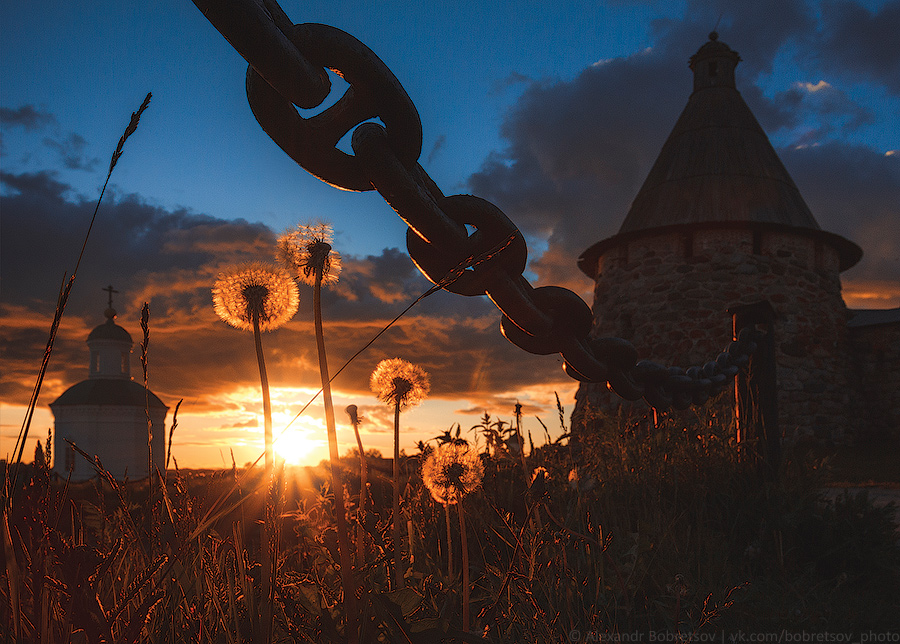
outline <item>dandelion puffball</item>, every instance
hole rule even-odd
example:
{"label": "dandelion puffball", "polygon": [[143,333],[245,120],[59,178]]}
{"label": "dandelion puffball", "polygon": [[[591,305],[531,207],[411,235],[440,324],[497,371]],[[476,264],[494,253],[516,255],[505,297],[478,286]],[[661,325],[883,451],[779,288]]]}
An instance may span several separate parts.
{"label": "dandelion puffball", "polygon": [[282,264],[295,273],[300,280],[310,285],[314,285],[317,273],[321,273],[322,284],[331,285],[337,283],[341,269],[341,255],[332,249],[333,235],[332,227],[324,223],[307,225],[299,225],[293,230],[287,232],[280,236],[277,243],[277,257]]}
{"label": "dandelion puffball", "polygon": [[445,443],[437,447],[428,457],[422,467],[422,475],[424,483],[436,501],[443,504],[453,504],[466,495],[471,493],[481,485],[484,472],[483,464],[477,453],[464,444]]}
{"label": "dandelion puffball", "polygon": [[299,292],[295,281],[286,271],[271,264],[256,262],[234,267],[219,274],[212,292],[215,311],[223,321],[239,329],[252,331],[254,316],[258,319],[260,331],[272,331],[290,320],[296,312],[299,304]]}
{"label": "dandelion puffball", "polygon": [[381,402],[406,408],[417,405],[428,395],[430,388],[429,376],[422,368],[400,358],[393,358],[380,361],[371,375],[370,384],[371,388]]}

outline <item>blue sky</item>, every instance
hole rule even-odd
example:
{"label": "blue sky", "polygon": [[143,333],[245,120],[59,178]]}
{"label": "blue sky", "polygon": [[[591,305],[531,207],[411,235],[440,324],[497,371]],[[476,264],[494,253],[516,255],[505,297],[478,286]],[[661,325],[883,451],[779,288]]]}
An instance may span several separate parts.
{"label": "blue sky", "polygon": [[[150,3],[3,3],[0,7],[0,69],[2,310],[5,367],[0,388],[4,447],[30,391],[62,272],[70,270],[119,135],[148,90],[154,96],[114,173],[88,256],[72,298],[67,325],[42,398],[44,406],[84,374],[82,337],[102,320],[103,286],[111,282],[119,289],[120,322],[137,337],[140,302],[150,300],[158,337],[154,390],[168,402],[185,397],[183,450],[194,449],[191,464],[218,463],[221,446],[235,443],[242,427],[256,427],[252,343],[217,322],[206,299],[216,270],[227,262],[258,258],[278,232],[316,218],[332,224],[348,270],[344,289],[330,297],[336,363],[428,286],[405,257],[405,225],[377,194],[338,191],[302,171],[261,131],[243,92],[246,64],[190,1]],[[496,203],[526,234],[530,250],[529,276],[535,283],[568,286],[589,298],[590,284],[573,265],[580,251],[615,232],[691,90],[687,60],[714,29],[742,57],[737,85],[772,140],[822,227],[846,236],[864,247],[864,261],[843,276],[850,306],[881,308],[900,305],[900,158],[900,52],[900,1],[647,2],[622,0],[613,2],[282,2],[294,22],[320,22],[343,29],[370,47],[398,77],[419,111],[425,136],[420,162],[446,194],[472,193]],[[430,437],[457,421],[469,428],[485,410],[508,417],[515,399],[527,401],[530,415],[554,418],[554,390],[569,404],[575,388],[560,372],[558,358],[526,356],[502,339],[491,303],[441,293],[429,299],[337,386],[348,403],[366,395],[365,376],[380,358],[399,355],[433,370],[434,399],[412,415],[410,437]],[[301,346],[274,359],[274,378],[284,391],[286,416],[315,378],[295,375],[309,354],[300,322],[270,342]],[[226,379],[216,347],[220,342],[244,345]],[[368,400],[374,444],[384,448],[375,402]]]}
{"label": "blue sky", "polygon": [[[299,218],[330,217],[350,249],[377,254],[386,246],[403,244],[403,226],[376,195],[345,195],[307,176],[271,142],[252,117],[244,92],[245,63],[192,3],[184,0],[140,5],[104,1],[87,5],[3,5],[3,107],[31,106],[55,116],[60,134],[84,137],[79,157],[86,163],[100,159],[93,172],[59,169],[58,150],[34,144],[40,137],[19,131],[4,132],[7,169],[38,170],[55,166],[66,181],[84,195],[96,195],[98,175],[118,137],[121,123],[149,90],[154,93],[153,109],[147,113],[130,155],[140,157],[116,170],[114,186],[170,209],[182,207],[224,218],[240,217],[279,228],[293,225]],[[586,1],[552,8],[544,3],[475,3],[341,2],[302,7],[286,3],[284,9],[299,22],[323,22],[350,32],[375,51],[396,74],[420,111],[425,137],[423,148],[430,173],[448,193],[461,188],[490,152],[503,146],[498,132],[502,116],[521,91],[526,79],[567,78],[596,61],[649,46],[649,7],[601,9]],[[378,213],[380,228],[357,233],[351,224],[360,213]]]}

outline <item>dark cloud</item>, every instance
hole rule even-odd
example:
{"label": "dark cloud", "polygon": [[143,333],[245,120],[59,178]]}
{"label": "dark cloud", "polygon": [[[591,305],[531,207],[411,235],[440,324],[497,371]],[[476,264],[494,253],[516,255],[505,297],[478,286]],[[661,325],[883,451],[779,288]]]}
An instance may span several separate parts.
{"label": "dark cloud", "polygon": [[0,107],[0,122],[4,127],[15,126],[21,127],[28,131],[34,131],[57,123],[54,115],[48,112],[42,111],[36,108],[32,105],[25,105],[18,108],[10,108]]}
{"label": "dark cloud", "polygon": [[[245,261],[274,241],[274,234],[262,225],[239,220],[227,221],[180,211],[168,211],[147,203],[134,194],[104,200],[101,205],[86,248],[86,255],[78,275],[79,282],[102,285],[119,283],[125,293],[124,282],[129,282],[133,293],[136,280],[178,306],[185,303],[177,284],[168,284],[169,289],[160,288],[152,276],[162,274],[193,274],[200,278],[212,275],[220,263]],[[63,274],[73,269],[96,204],[71,192],[69,186],[59,182],[50,172],[21,174],[0,173],[4,190],[0,264],[4,278],[3,300],[7,302],[53,301]],[[73,299],[77,314],[86,315],[94,312],[99,296]],[[139,302],[129,301],[127,305],[139,307]]]}
{"label": "dark cloud", "polygon": [[76,133],[63,134],[59,133],[59,125],[57,119],[52,113],[40,110],[31,105],[25,105],[18,108],[0,108],[0,121],[4,128],[15,127],[20,127],[30,132],[48,129],[51,134],[42,139],[42,144],[57,154],[62,165],[65,169],[94,171],[100,162],[96,157],[90,157],[86,155],[88,143],[82,136]]}
{"label": "dark cloud", "polygon": [[787,134],[790,146],[804,146],[835,139],[856,132],[862,127],[876,122],[873,111],[849,97],[847,93],[822,80],[816,83],[796,83],[789,89],[778,93],[771,99],[764,98],[758,87],[752,86],[742,93],[766,131],[772,134]]}
{"label": "dark cloud", "polygon": [[491,95],[496,95],[501,94],[511,87],[521,84],[532,82],[532,79],[518,72],[514,71],[504,78],[494,81],[491,90]]}
{"label": "dark cloud", "polygon": [[530,265],[542,282],[564,285],[584,293],[591,285],[573,268],[576,257],[592,243],[615,233],[682,106],[672,96],[685,95],[689,80],[684,72],[684,58],[672,60],[649,51],[630,56],[594,65],[569,82],[533,83],[504,121],[501,132],[510,145],[503,153],[494,153],[468,181],[472,192],[499,205],[532,240],[547,240],[548,250]]}
{"label": "dark cloud", "polygon": [[820,146],[780,150],[782,159],[822,228],[849,238],[863,248],[864,255],[861,263],[843,275],[844,280],[892,280],[900,284],[900,161],[900,156],[882,154],[867,148],[839,143],[831,143]]}
{"label": "dark cloud", "polygon": [[44,145],[57,152],[60,156],[63,166],[68,169],[79,170],[92,171],[96,169],[100,162],[99,158],[93,157],[89,158],[85,156],[85,151],[87,147],[87,141],[80,135],[73,133],[59,140],[53,139],[48,137],[43,140]]}
{"label": "dark cloud", "polygon": [[[133,334],[140,332],[136,322],[143,301],[150,301],[153,322],[170,319],[176,329],[198,327],[197,313],[209,308],[209,287],[220,264],[250,259],[256,250],[270,246],[275,236],[263,226],[240,221],[224,221],[183,212],[164,211],[131,195],[102,202],[69,301],[52,362],[54,373],[45,390],[58,394],[64,383],[76,382],[84,377],[84,339],[92,327],[101,322],[107,295],[100,289],[109,283],[119,290],[114,306]],[[79,196],[49,173],[17,174],[0,173],[3,189],[0,229],[0,274],[2,278],[2,301],[4,373],[0,387],[3,397],[26,401],[42,355],[60,286],[74,267],[96,205]]]}
{"label": "dark cloud", "polygon": [[[220,393],[240,387],[258,388],[255,351],[251,335],[230,328],[215,316],[209,291],[222,267],[239,262],[273,258],[275,234],[265,226],[240,220],[228,221],[184,211],[171,211],[149,204],[135,195],[124,195],[102,202],[51,361],[51,373],[45,382],[43,400],[50,402],[69,385],[85,377],[87,355],[84,339],[93,327],[101,323],[107,295],[102,288],[111,283],[120,293],[114,297],[120,323],[139,343],[141,303],[149,301],[151,388],[170,405],[184,398],[183,413],[242,410]],[[0,261],[3,284],[0,317],[4,363],[0,394],[5,401],[27,401],[46,341],[58,289],[65,273],[72,270],[95,204],[79,196],[49,173],[21,174],[0,174],[3,183]],[[440,292],[423,299],[337,377],[335,387],[368,396],[369,374],[380,359],[399,356],[424,366],[432,375],[433,398],[456,398],[467,396],[489,403],[491,393],[551,382],[569,383],[553,357],[530,356],[507,342],[499,332],[499,314],[486,297],[468,298]],[[344,258],[344,270],[336,288],[323,295],[327,346],[332,375],[430,286],[403,251],[388,248],[379,255]],[[299,314],[283,328],[262,337],[272,386],[318,388],[319,381],[309,288],[303,287]]]}
{"label": "dark cloud", "polygon": [[771,71],[774,56],[790,41],[799,37],[805,38],[814,32],[816,24],[810,6],[802,0],[766,0],[737,4],[726,7],[722,3],[705,0],[689,0],[683,18],[658,20],[653,23],[654,31],[658,41],[653,50],[661,56],[682,61],[682,71],[688,58],[706,40],[707,34],[715,28],[722,40],[739,52],[743,61],[738,69],[740,76],[751,79],[762,73]]}
{"label": "dark cloud", "polygon": [[[571,238],[582,232],[590,237],[609,233],[639,187],[646,170],[667,135],[667,123],[673,123],[680,108],[670,99],[687,81],[677,79],[681,61],[664,61],[656,54],[643,53],[591,66],[570,82],[534,83],[527,89],[516,107],[504,120],[501,133],[510,144],[506,152],[493,154],[470,179],[469,186],[474,193],[495,202],[510,213],[525,233],[539,237],[551,236],[560,226],[572,229]],[[628,102],[621,100],[623,95],[630,96]]]}
{"label": "dark cloud", "polygon": [[897,39],[900,32],[900,0],[889,1],[874,13],[854,2],[841,1],[823,3],[822,10],[823,27],[819,49],[823,62],[828,66],[842,71],[844,76],[873,81],[883,85],[895,95],[900,94],[900,49],[897,45]]}
{"label": "dark cloud", "polygon": [[436,140],[428,156],[428,162],[432,163],[437,156],[440,151],[442,150],[446,143],[446,135],[440,135]]}
{"label": "dark cloud", "polygon": [[[590,288],[572,274],[577,256],[593,243],[616,233],[663,143],[690,95],[692,78],[687,63],[717,21],[720,38],[741,54],[737,86],[767,132],[788,146],[780,152],[823,227],[838,232],[863,245],[866,255],[856,274],[871,277],[889,268],[894,242],[871,240],[872,232],[898,216],[896,158],[839,143],[841,139],[875,123],[874,112],[840,86],[800,73],[793,86],[768,96],[757,83],[772,69],[775,56],[788,54],[796,60],[825,54],[812,48],[819,38],[819,23],[804,1],[744,3],[719,17],[720,3],[689,2],[684,18],[657,21],[653,26],[657,41],[653,48],[630,56],[594,64],[572,80],[531,82],[516,105],[504,117],[501,133],[508,145],[505,150],[492,153],[468,180],[472,192],[499,205],[531,239],[545,240],[548,249],[530,264],[542,283],[560,284],[584,293]],[[847,25],[864,24],[860,12],[835,4],[845,14]],[[877,15],[891,22],[893,2]],[[826,26],[841,20],[825,17]]]}

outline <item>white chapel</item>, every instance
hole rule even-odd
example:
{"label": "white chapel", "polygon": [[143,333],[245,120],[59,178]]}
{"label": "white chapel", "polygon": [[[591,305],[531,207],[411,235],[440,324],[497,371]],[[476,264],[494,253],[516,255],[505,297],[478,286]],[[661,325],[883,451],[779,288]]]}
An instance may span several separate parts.
{"label": "white chapel", "polygon": [[72,448],[69,441],[88,454],[99,458],[103,466],[118,480],[147,478],[149,472],[148,415],[152,432],[152,451],[154,466],[163,472],[165,464],[165,420],[168,408],[157,396],[133,379],[130,373],[130,356],[134,342],[127,331],[115,323],[117,312],[112,307],[112,295],[115,291],[110,286],[105,289],[109,294],[108,306],[104,313],[106,322],[94,328],[87,338],[89,350],[89,378],[70,387],[49,406],[55,418],[53,472],[64,479],[70,476],[72,481],[86,480],[96,475],[96,470],[90,462]]}

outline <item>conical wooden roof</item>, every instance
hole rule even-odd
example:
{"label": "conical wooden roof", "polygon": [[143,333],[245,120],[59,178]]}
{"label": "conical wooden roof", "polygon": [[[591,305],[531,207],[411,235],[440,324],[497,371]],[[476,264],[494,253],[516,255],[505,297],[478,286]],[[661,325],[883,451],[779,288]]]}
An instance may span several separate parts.
{"label": "conical wooden roof", "polygon": [[691,59],[690,65],[695,77],[694,91],[633,203],[619,233],[677,224],[728,221],[766,222],[819,230],[819,226],[764,132],[735,86],[734,69],[740,58],[713,33],[711,39]]}
{"label": "conical wooden roof", "polygon": [[734,71],[740,57],[712,33],[709,39],[689,61],[694,75],[694,90],[634,201],[617,235],[589,249],[580,257],[579,266],[592,277],[590,264],[609,244],[647,231],[670,227],[744,225],[806,230],[828,239],[840,251],[842,271],[856,263],[862,254],[859,247],[842,237],[822,231],[763,130],[735,86]]}

